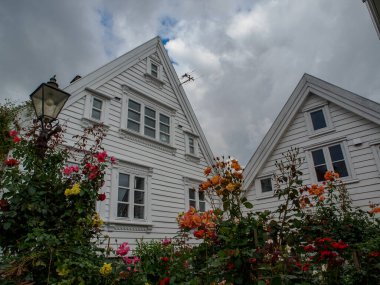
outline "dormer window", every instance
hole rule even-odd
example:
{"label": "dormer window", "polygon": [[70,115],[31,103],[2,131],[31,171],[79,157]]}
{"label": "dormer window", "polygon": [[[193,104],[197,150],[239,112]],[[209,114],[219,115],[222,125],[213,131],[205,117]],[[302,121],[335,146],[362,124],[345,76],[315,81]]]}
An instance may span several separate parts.
{"label": "dormer window", "polygon": [[320,109],[312,112],[310,112],[310,115],[314,131],[327,127],[326,121],[325,118],[323,111],[323,109]]}

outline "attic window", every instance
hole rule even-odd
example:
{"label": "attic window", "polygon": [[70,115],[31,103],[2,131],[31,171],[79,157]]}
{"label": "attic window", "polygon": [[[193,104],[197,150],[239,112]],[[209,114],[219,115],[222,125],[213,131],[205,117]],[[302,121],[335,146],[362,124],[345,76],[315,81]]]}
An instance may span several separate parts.
{"label": "attic window", "polygon": [[153,63],[151,63],[151,75],[156,78],[158,78],[158,69],[159,69],[158,65],[157,65]]}
{"label": "attic window", "polygon": [[263,193],[272,192],[273,188],[272,190],[272,183],[271,178],[264,178],[266,179],[262,179],[260,180],[261,186],[261,192]]}
{"label": "attic window", "polygon": [[324,135],[335,131],[333,123],[330,112],[329,106],[327,101],[317,103],[303,109],[305,119],[308,131],[310,137]]}
{"label": "attic window", "polygon": [[311,118],[314,131],[327,127],[326,121],[325,118],[323,111],[323,109],[319,109],[319,110],[311,112],[310,111],[310,116]]}
{"label": "attic window", "polygon": [[162,80],[163,80],[163,69],[162,65],[158,62],[148,57],[147,60],[147,67],[145,75],[145,77],[148,81],[149,82],[154,84],[161,88],[164,83]]}

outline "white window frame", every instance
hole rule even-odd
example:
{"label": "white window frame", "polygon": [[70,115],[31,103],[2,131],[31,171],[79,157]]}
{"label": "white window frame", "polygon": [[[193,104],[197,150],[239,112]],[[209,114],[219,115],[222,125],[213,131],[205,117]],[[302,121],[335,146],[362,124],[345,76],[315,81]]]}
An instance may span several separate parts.
{"label": "white window frame", "polygon": [[[185,145],[185,154],[188,158],[192,158],[199,159],[200,154],[199,149],[199,137],[196,135],[190,132],[184,131]],[[190,139],[194,140],[193,141],[193,143],[194,153],[191,153]]]}
{"label": "white window frame", "polygon": [[[275,193],[275,187],[273,179],[273,174],[263,174],[256,178],[255,181],[256,197],[259,198],[264,198],[273,197]],[[272,188],[272,191],[264,192],[262,190],[261,180],[265,180],[266,179],[270,179]]]}
{"label": "white window frame", "polygon": [[[162,81],[163,75],[162,77],[163,72],[163,68],[161,64],[160,64],[156,61],[149,57],[147,59],[147,69],[146,73],[151,77],[157,80]],[[154,76],[152,73],[152,64],[156,66],[157,66],[157,76]]]}
{"label": "white window frame", "polygon": [[[152,175],[152,169],[148,167],[145,167],[134,164],[132,164],[118,160],[118,164],[112,170],[111,190],[110,199],[110,222],[119,223],[126,223],[149,224],[151,219],[150,198],[150,194]],[[119,182],[119,178],[120,172],[124,174],[129,175],[129,204],[128,217],[118,217],[118,206]],[[134,218],[134,191],[141,191],[134,189],[135,177],[139,177],[144,179],[144,219]]]}
{"label": "white window frame", "polygon": [[[335,131],[331,117],[329,108],[328,103],[327,101],[323,103],[311,106],[302,110],[304,113],[306,123],[309,135],[309,137],[319,136],[320,135],[329,133]],[[312,121],[311,117],[311,113],[315,112],[321,110],[323,113],[324,118],[326,123],[326,127],[316,130],[314,130],[313,122]]]}
{"label": "white window frame", "polygon": [[[174,126],[175,114],[174,110],[169,107],[164,106],[155,102],[151,100],[147,100],[145,95],[141,96],[136,96],[136,92],[127,92],[132,90],[124,85],[124,93],[128,93],[123,98],[122,105],[122,109],[121,124],[120,128],[125,132],[136,135],[147,140],[152,141],[165,146],[173,147],[174,143]],[[140,127],[138,132],[134,130],[128,128],[127,124],[128,122],[128,118],[129,100],[131,100],[139,104],[140,104]],[[155,138],[150,137],[152,136],[145,135],[145,107],[155,111],[155,124]],[[166,135],[169,135],[169,143],[160,140],[160,114],[161,114],[169,118],[169,133]]]}
{"label": "white window frame", "polygon": [[378,172],[378,176],[380,176],[380,139],[378,140],[376,140],[369,142],[369,144],[373,153],[377,168]]}
{"label": "white window frame", "polygon": [[309,169],[311,179],[313,183],[320,183],[323,181],[318,181],[314,165],[314,161],[313,159],[312,152],[317,150],[322,149],[323,151],[326,167],[328,171],[334,171],[333,167],[330,153],[328,148],[336,145],[340,145],[346,167],[348,176],[340,178],[347,183],[356,182],[356,176],[353,170],[353,166],[346,141],[341,140],[337,140],[328,142],[319,144],[320,145],[315,145],[311,147],[305,148]]}
{"label": "white window frame", "polygon": [[[106,126],[110,125],[109,124],[109,118],[108,113],[110,102],[110,101],[113,97],[109,95],[103,93],[89,88],[86,88],[85,105],[84,112],[82,120],[88,123],[102,123]],[[100,119],[99,120],[95,118],[92,117],[92,112],[94,99],[96,99],[100,101],[102,101],[102,106]]]}
{"label": "white window frame", "polygon": [[[199,210],[200,208],[199,190],[199,186],[201,182],[190,178],[184,178],[184,195],[185,211],[188,211],[190,208],[190,189],[194,189],[195,191],[195,196],[196,210]],[[204,195],[205,211],[207,211],[210,209],[210,205],[209,200],[205,192],[204,191]]]}

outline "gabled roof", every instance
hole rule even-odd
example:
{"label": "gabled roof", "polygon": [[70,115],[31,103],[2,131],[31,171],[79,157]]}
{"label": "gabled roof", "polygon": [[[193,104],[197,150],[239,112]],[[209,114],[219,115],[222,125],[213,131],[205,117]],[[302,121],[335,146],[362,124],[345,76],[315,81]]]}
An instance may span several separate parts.
{"label": "gabled roof", "polygon": [[373,122],[380,125],[380,104],[327,82],[305,73],[272,125],[248,163],[245,169],[245,185],[247,189],[253,183],[256,176],[259,172],[274,149],[303,104],[309,94],[313,94],[325,99]]}
{"label": "gabled roof", "polygon": [[156,52],[158,55],[167,74],[168,78],[181,106],[193,130],[200,138],[200,145],[205,157],[207,163],[211,165],[213,162],[213,154],[204,134],[194,112],[182,86],[179,80],[175,70],[167,53],[162,43],[162,39],[158,36],[128,52],[85,76],[75,81],[63,90],[71,94],[71,96],[65,106],[66,108],[79,99],[83,90],[87,88],[94,90],[134,65],[143,59]]}

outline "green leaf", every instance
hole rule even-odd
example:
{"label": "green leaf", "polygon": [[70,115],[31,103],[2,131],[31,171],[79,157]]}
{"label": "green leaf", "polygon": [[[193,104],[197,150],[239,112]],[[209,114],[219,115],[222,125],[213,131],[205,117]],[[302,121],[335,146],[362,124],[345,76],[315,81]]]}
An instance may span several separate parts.
{"label": "green leaf", "polygon": [[270,284],[271,285],[282,285],[282,282],[281,277],[277,276],[273,278]]}
{"label": "green leaf", "polygon": [[252,209],[253,208],[253,204],[247,201],[245,203],[244,201],[244,206],[248,209]]}
{"label": "green leaf", "polygon": [[4,223],[3,226],[4,230],[8,230],[11,226],[11,223]]}

